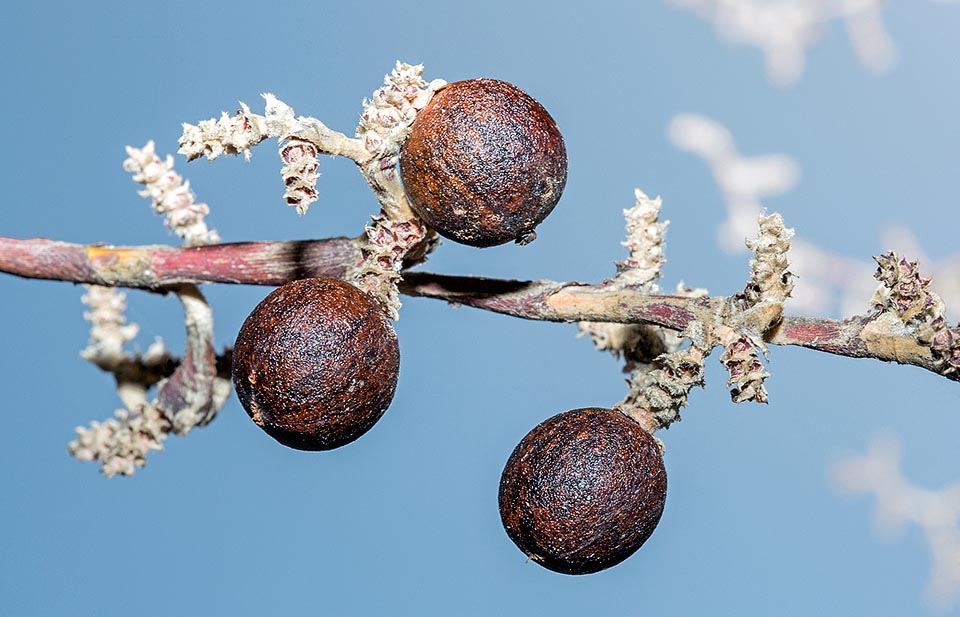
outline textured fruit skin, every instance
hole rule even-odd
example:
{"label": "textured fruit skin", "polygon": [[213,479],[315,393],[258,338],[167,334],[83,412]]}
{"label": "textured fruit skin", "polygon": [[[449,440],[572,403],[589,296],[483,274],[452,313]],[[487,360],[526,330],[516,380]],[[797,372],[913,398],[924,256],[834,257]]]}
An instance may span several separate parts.
{"label": "textured fruit skin", "polygon": [[526,435],[509,458],[501,478],[499,501],[502,522],[510,538],[530,558],[548,569],[567,574],[589,574],[616,565],[631,555],[649,538],[660,519],[666,498],[667,478],[661,454],[653,437],[621,412],[598,408],[585,408],[561,413],[543,422]]}
{"label": "textured fruit skin", "polygon": [[533,230],[553,209],[560,197],[566,182],[567,160],[563,139],[553,119],[537,101],[509,83],[487,79],[476,79],[451,83],[436,93],[424,109],[418,113],[400,156],[401,176],[413,210],[442,236],[463,244],[480,247],[494,246],[514,240],[524,243],[535,237]]}
{"label": "textured fruit skin", "polygon": [[301,450],[328,450],[352,442],[372,427],[383,414],[393,398],[399,371],[399,347],[394,329],[379,306],[370,296],[348,283],[332,279],[302,279],[279,287],[267,296],[250,314],[240,329],[233,352],[232,378],[239,398],[244,408],[256,424],[282,444]]}

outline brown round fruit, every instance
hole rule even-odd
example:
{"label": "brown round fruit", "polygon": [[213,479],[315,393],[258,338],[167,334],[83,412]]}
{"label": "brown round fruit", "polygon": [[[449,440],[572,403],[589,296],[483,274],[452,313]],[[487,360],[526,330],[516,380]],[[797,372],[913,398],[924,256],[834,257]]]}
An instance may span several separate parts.
{"label": "brown round fruit", "polygon": [[618,411],[598,408],[571,410],[549,418],[526,435],[509,458],[501,478],[499,500],[501,519],[510,538],[530,558],[548,569],[567,574],[589,574],[616,565],[634,553],[649,538],[660,519],[666,498],[667,478],[661,454],[655,440],[637,423]]}
{"label": "brown round fruit", "polygon": [[480,247],[494,246],[514,240],[525,244],[535,237],[534,228],[553,210],[564,188],[567,174],[567,158],[563,139],[553,119],[536,100],[509,83],[487,79],[473,79],[450,84],[437,92],[416,118],[401,152],[400,163],[402,180],[415,213],[442,236],[463,244]]}
{"label": "brown round fruit", "polygon": [[283,285],[272,292],[253,310],[240,329],[233,352],[232,378],[239,398],[244,408],[256,424],[282,444],[301,450],[328,450],[352,442],[372,427],[383,414],[393,398],[399,371],[399,347],[394,329],[375,300],[349,283],[332,279],[304,279]]}

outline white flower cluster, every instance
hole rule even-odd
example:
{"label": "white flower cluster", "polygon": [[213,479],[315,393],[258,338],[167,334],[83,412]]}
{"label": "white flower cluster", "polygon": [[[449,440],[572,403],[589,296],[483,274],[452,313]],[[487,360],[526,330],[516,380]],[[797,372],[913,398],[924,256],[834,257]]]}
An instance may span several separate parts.
{"label": "white flower cluster", "polygon": [[137,194],[152,200],[152,206],[156,213],[166,215],[165,225],[185,241],[186,246],[195,246],[220,243],[220,238],[216,230],[209,230],[203,217],[210,213],[207,204],[197,202],[189,186],[189,181],[185,181],[174,169],[173,157],[169,155],[163,160],[155,153],[155,143],[151,140],[141,150],[127,145],[126,150],[128,157],[123,164],[124,169],[133,174],[133,180],[146,187]]}

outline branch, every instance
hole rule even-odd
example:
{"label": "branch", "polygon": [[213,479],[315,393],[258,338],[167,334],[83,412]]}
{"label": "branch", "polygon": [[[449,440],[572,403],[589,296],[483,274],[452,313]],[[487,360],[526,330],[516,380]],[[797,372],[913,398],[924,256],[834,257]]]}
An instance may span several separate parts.
{"label": "branch", "polygon": [[[146,289],[163,289],[186,283],[215,283],[277,285],[304,277],[344,278],[362,257],[356,240],[344,238],[285,242],[249,242],[187,248],[160,246],[113,247],[108,245],[80,245],[41,239],[24,240],[0,237],[0,271],[25,277]],[[681,332],[697,321],[709,328],[727,326],[739,330],[748,327],[752,309],[741,310],[730,298],[719,296],[691,297],[645,293],[632,288],[543,280],[519,281],[405,271],[399,288],[405,295],[437,299],[527,319],[560,322],[588,321],[650,324]],[[935,354],[896,314],[882,311],[841,320],[785,316],[763,334],[768,344],[799,346],[847,357],[872,358],[917,366],[959,381],[958,371],[951,369],[960,353],[951,345]]]}
{"label": "branch", "polygon": [[229,243],[199,247],[172,247],[164,245],[121,247],[102,244],[82,245],[43,239],[17,239],[0,237],[0,271],[24,277],[153,290],[189,283],[228,283],[278,286],[295,279],[311,277],[343,278],[350,267],[360,262],[361,255],[358,240],[346,238],[298,241]]}

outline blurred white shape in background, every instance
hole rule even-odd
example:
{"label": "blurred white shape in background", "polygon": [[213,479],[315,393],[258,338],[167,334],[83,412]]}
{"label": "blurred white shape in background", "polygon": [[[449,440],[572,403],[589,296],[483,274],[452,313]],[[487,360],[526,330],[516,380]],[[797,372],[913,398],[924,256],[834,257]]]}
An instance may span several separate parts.
{"label": "blurred white shape in background", "polygon": [[[800,174],[799,165],[789,156],[777,154],[748,157],[741,156],[728,129],[716,121],[702,115],[686,113],[674,116],[667,127],[668,138],[677,148],[697,154],[706,162],[721,192],[727,215],[718,231],[718,244],[728,253],[748,252],[743,240],[757,234],[757,217],[763,211],[762,198],[782,194],[795,187]],[[863,314],[868,310],[870,298],[878,283],[872,278],[877,266],[871,259],[857,259],[830,251],[804,240],[802,232],[793,240],[790,253],[791,271],[798,275],[795,290],[787,305],[792,312],[822,316]],[[960,253],[938,263],[928,257],[913,234],[904,227],[897,225],[886,229],[879,244],[883,251],[892,250],[911,260],[920,260],[922,273],[933,278],[932,286],[943,298],[952,320],[960,314]],[[785,221],[790,224],[789,212],[785,212]]]}
{"label": "blurred white shape in background", "polygon": [[878,533],[888,538],[899,535],[907,522],[916,525],[929,545],[932,561],[931,572],[926,591],[929,600],[941,608],[947,608],[960,598],[960,482],[936,491],[917,487],[905,478],[901,469],[901,450],[899,441],[893,436],[873,437],[865,455],[844,458],[834,465],[832,476],[836,486],[847,492],[872,494],[875,498],[875,522]]}
{"label": "blurred white shape in background", "polygon": [[896,60],[896,51],[880,17],[880,8],[885,0],[667,0],[672,5],[692,11],[713,24],[721,36],[733,42],[754,45],[764,53],[768,78],[777,85],[783,87],[794,84],[804,72],[807,51],[819,40],[825,24],[833,20],[843,20],[851,43],[861,64],[871,71],[880,72],[890,68]]}

